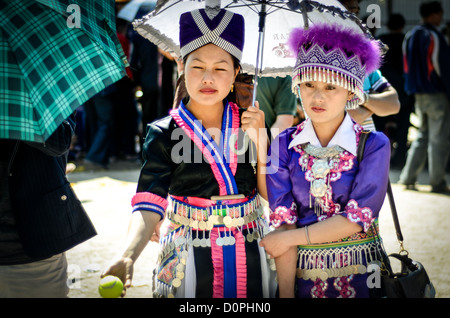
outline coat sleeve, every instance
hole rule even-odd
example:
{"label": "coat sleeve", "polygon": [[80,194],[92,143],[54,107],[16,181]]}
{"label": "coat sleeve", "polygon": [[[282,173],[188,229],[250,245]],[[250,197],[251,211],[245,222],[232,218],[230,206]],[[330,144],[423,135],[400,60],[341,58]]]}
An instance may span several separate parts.
{"label": "coat sleeve", "polygon": [[383,204],[386,194],[389,177],[390,145],[389,139],[383,134],[379,132],[372,132],[367,141],[363,158],[359,164],[359,168],[352,185],[351,192],[349,197],[350,199],[341,214],[352,222],[360,225],[365,232],[369,230],[372,224],[378,216]]}
{"label": "coat sleeve", "polygon": [[297,220],[297,210],[292,191],[292,184],[288,165],[290,157],[288,146],[289,129],[281,133],[277,137],[271,145],[269,153],[269,163],[266,177],[269,203],[270,209],[270,224],[274,227],[278,227],[284,224],[295,224]]}

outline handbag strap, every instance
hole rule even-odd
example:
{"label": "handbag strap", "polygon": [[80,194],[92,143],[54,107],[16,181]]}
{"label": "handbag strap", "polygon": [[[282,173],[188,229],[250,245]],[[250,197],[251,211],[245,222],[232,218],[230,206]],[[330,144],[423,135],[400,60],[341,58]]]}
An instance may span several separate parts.
{"label": "handbag strap", "polygon": [[[394,223],[396,234],[401,248],[400,252],[407,252],[403,246],[403,236],[400,225],[394,198],[392,189],[390,179],[388,179],[387,194],[392,215]],[[368,138],[370,134],[370,131],[362,131],[359,142],[358,146],[357,153],[358,162],[361,162],[364,154],[365,145]]]}

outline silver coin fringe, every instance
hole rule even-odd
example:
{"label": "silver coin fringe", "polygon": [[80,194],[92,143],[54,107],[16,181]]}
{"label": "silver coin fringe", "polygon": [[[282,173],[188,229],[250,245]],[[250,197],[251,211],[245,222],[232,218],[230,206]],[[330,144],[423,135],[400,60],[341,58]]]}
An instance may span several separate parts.
{"label": "silver coin fringe", "polygon": [[[177,295],[177,289],[183,286],[186,266],[190,248],[197,247],[211,247],[210,235],[212,231],[218,231],[219,235],[215,243],[219,246],[230,246],[236,243],[233,232],[247,229],[247,235],[243,235],[245,241],[252,242],[269,234],[270,229],[264,212],[264,208],[258,195],[243,204],[219,205],[205,208],[193,206],[173,199],[169,199],[169,205],[166,211],[166,216],[170,222],[180,225],[177,229],[172,231],[160,240],[160,250],[153,278],[153,298],[166,297],[171,298]],[[178,261],[174,268],[173,278],[170,285],[157,279],[157,272],[163,262],[171,257],[175,252],[178,256]],[[275,261],[266,256],[270,270],[275,271]]]}
{"label": "silver coin fringe", "polygon": [[341,277],[356,274],[363,274],[367,272],[367,264],[374,263],[380,263],[379,256],[382,250],[381,243],[376,241],[366,243],[327,248],[310,248],[302,246],[298,248],[298,260],[297,277],[306,280],[313,280],[320,279],[325,280],[329,278]]}

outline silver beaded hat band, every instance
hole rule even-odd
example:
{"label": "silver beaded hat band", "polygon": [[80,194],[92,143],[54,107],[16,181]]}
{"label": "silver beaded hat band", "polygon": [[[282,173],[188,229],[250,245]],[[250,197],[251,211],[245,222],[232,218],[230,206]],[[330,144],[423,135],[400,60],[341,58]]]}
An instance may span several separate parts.
{"label": "silver beaded hat band", "polygon": [[303,65],[295,70],[292,80],[292,85],[293,91],[299,98],[298,86],[303,83],[313,81],[318,81],[340,86],[354,93],[355,95],[352,99],[348,101],[346,108],[349,109],[354,109],[365,101],[363,86],[363,82],[360,81],[359,78],[355,77],[351,74],[345,73],[338,70],[334,70],[326,65],[320,64],[313,65],[312,63],[308,65]]}

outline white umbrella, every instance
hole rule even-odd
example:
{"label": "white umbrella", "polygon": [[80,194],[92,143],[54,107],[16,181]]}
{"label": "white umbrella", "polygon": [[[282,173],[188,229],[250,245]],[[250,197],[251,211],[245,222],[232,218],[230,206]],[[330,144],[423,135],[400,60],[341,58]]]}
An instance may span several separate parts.
{"label": "white umbrella", "polygon": [[295,63],[296,57],[291,54],[287,46],[288,35],[293,28],[306,27],[311,24],[322,23],[328,24],[335,22],[366,34],[370,37],[370,32],[355,15],[349,12],[336,0],[318,0],[314,1],[306,0],[210,0],[159,0],[154,11],[140,19],[133,22],[134,27],[137,32],[164,50],[180,56],[179,45],[179,18],[182,13],[202,8],[219,6],[233,12],[241,14],[245,20],[245,43],[241,63],[244,73],[273,77],[290,75]]}
{"label": "white umbrella", "polygon": [[355,15],[346,10],[337,0],[214,0],[158,0],[155,10],[138,20],[133,21],[134,29],[140,34],[162,49],[179,57],[180,53],[179,40],[179,19],[182,14],[197,9],[205,8],[209,13],[213,14],[223,8],[242,15],[245,21],[245,41],[242,58],[240,62],[242,68],[245,73],[256,75],[254,79],[253,97],[252,106],[255,102],[258,76],[282,76],[291,75],[296,61],[296,56],[292,55],[287,44],[289,35],[292,29],[302,27],[307,28],[313,24],[326,24],[337,23],[372,37],[370,32]]}

